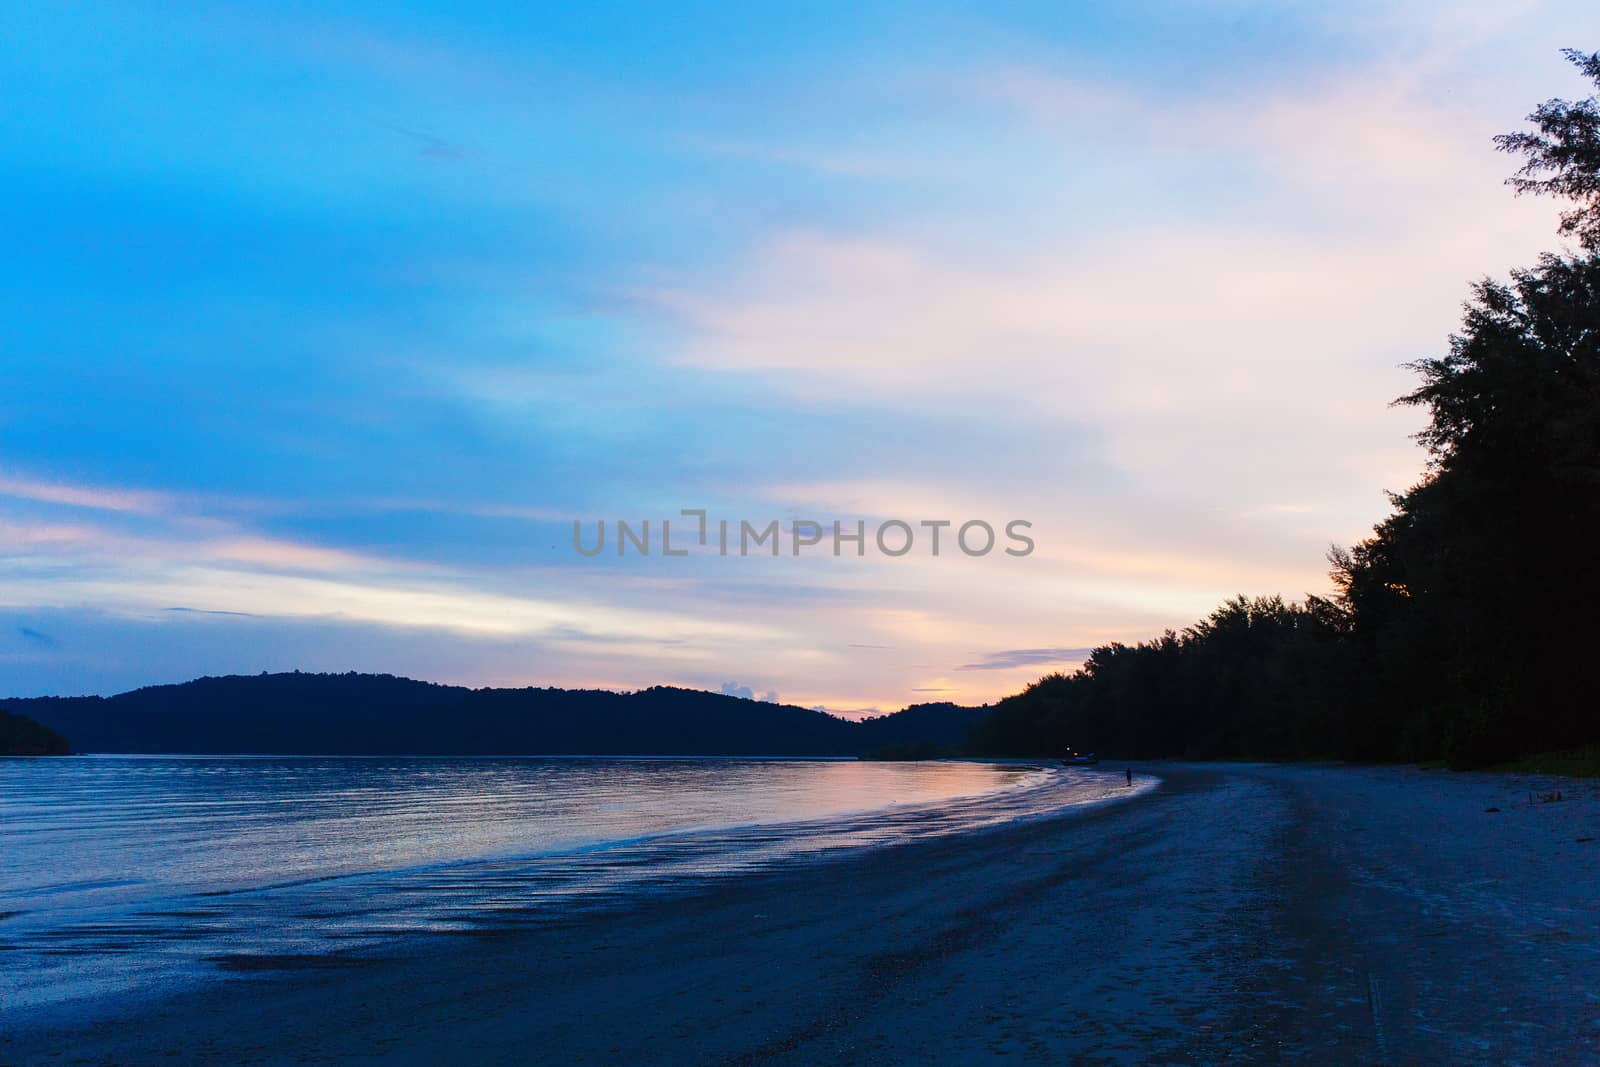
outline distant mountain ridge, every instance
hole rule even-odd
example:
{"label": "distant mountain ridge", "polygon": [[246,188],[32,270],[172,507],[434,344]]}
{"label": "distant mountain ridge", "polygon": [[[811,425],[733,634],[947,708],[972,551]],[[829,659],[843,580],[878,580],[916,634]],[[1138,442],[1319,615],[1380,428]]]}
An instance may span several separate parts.
{"label": "distant mountain ridge", "polygon": [[988,711],[949,704],[914,705],[896,713],[855,722],[814,710],[673,687],[655,687],[631,693],[544,688],[474,689],[371,674],[292,673],[207,677],[179,684],[148,687],[108,697],[0,698],[0,710],[25,716],[67,738],[73,751],[110,753],[388,755],[624,755],[847,756],[918,745],[957,750]]}

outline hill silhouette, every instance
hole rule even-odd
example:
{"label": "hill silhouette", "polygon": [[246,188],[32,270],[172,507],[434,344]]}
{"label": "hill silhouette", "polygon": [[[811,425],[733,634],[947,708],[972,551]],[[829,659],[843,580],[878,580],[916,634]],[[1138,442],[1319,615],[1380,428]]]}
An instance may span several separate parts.
{"label": "hill silhouette", "polygon": [[62,736],[28,717],[0,710],[0,756],[26,756],[63,755],[69,752],[68,742]]}
{"label": "hill silhouette", "polygon": [[985,711],[948,704],[920,705],[858,723],[815,710],[673,687],[655,687],[631,693],[547,688],[471,689],[386,675],[293,673],[208,677],[180,684],[148,687],[109,697],[0,699],[0,709],[27,716],[66,737],[78,752],[233,754],[407,754],[848,756],[917,743],[958,750]]}

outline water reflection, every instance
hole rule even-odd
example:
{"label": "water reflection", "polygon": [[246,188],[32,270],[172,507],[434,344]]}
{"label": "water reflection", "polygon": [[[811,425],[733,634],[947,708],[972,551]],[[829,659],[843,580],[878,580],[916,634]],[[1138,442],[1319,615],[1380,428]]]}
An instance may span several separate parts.
{"label": "water reflection", "polygon": [[195,977],[210,968],[369,948],[401,934],[534,922],[798,859],[962,831],[1122,794],[1114,776],[1015,765],[762,760],[146,757],[0,761],[0,948],[8,964],[0,975],[0,998],[17,1007],[125,991],[158,978]]}

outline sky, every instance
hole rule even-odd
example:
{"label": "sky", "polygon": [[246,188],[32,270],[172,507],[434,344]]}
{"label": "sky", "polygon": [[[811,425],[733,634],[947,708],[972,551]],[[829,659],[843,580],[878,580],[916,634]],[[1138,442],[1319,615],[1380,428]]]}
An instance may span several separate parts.
{"label": "sky", "polygon": [[[1418,412],[1389,405],[1413,383],[1403,363],[1443,352],[1470,286],[1557,248],[1553,207],[1503,188],[1514,163],[1489,144],[1545,98],[1586,93],[1560,48],[1600,49],[1600,11],[1592,3],[614,4],[0,3],[0,535],[0,695],[107,693],[202,675],[291,669],[380,671],[468,685],[691,686],[863,715],[926,700],[989,701],[1080,661],[1088,648],[1186,626],[1231,595],[1327,593],[1327,548],[1361,538],[1423,469]],[[783,523],[781,555],[715,552],[716,520]],[[791,549],[793,522],[866,523],[868,550]],[[664,557],[659,522],[693,543],[687,508],[708,512],[712,546]],[[1000,531],[997,549],[978,557],[950,548],[956,526],[977,519]],[[616,520],[653,525],[652,553],[615,554]],[[913,552],[883,555],[871,532],[892,519],[913,527]],[[613,542],[592,558],[574,550],[574,521],[590,545],[602,519]],[[1027,521],[1033,552],[1005,555],[1010,521]],[[936,557],[922,522],[952,521]]]}

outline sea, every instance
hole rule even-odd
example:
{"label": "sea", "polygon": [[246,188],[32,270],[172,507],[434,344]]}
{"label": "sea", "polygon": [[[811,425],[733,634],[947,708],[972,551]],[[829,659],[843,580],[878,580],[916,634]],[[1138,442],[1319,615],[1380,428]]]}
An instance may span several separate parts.
{"label": "sea", "polygon": [[0,760],[0,1002],[7,1012],[68,1012],[243,974],[374,952],[407,937],[509,928],[635,905],[648,896],[688,893],[725,879],[985,828],[1129,796],[1121,774],[1027,763],[672,758],[78,756]]}

